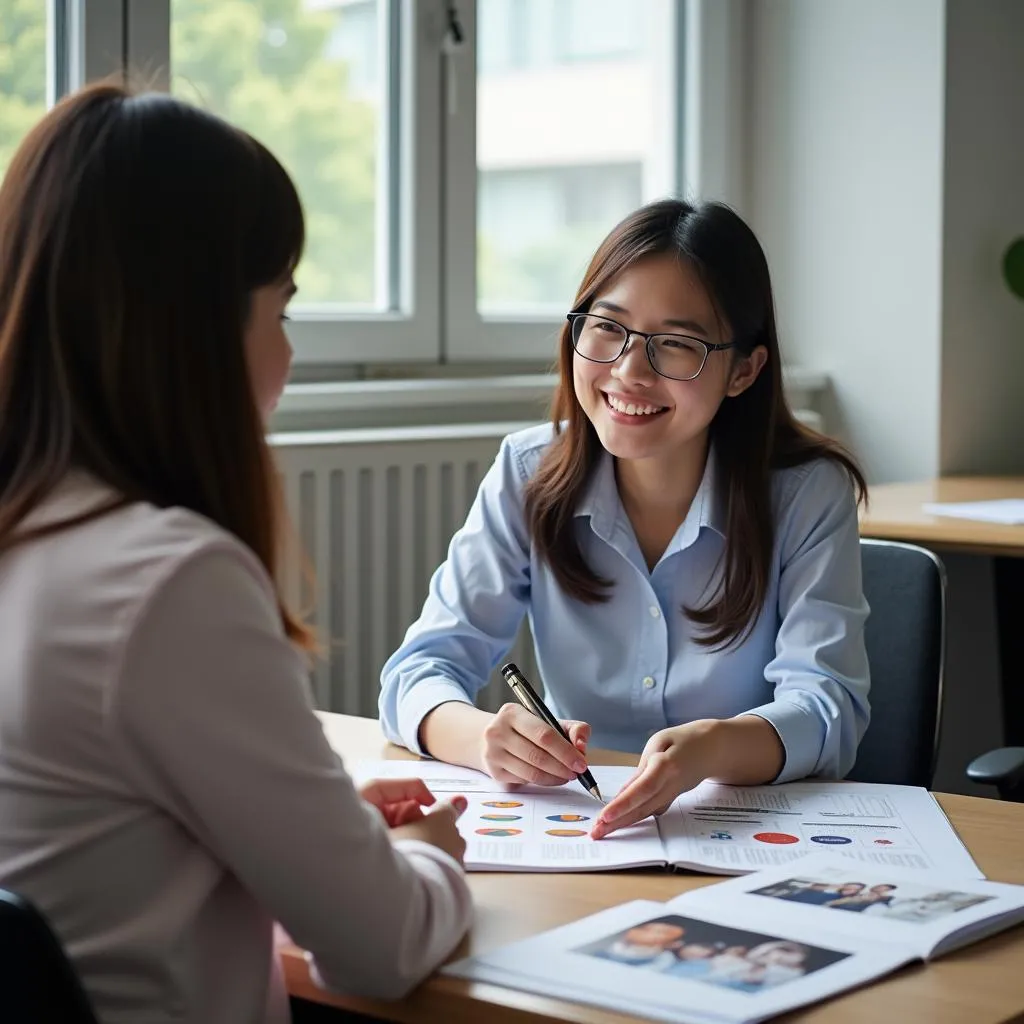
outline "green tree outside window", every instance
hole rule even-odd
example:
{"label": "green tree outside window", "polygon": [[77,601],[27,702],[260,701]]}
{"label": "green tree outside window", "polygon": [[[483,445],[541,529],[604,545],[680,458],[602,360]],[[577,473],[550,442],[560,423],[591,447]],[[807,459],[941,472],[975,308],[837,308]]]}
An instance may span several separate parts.
{"label": "green tree outside window", "polygon": [[[246,129],[272,149],[296,180],[307,215],[307,250],[298,274],[301,301],[371,305],[376,301],[374,278],[377,112],[373,104],[350,94],[346,61],[331,55],[330,40],[345,15],[344,8],[311,10],[300,0],[172,0],[172,91]],[[25,134],[46,110],[46,0],[0,0],[0,175]],[[132,78],[143,87],[154,68],[133,67]]]}

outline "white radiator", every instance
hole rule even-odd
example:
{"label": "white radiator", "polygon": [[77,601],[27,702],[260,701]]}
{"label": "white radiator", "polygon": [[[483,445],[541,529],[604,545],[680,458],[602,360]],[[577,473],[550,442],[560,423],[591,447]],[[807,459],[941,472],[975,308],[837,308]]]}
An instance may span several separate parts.
{"label": "white radiator", "polygon": [[[310,592],[295,554],[287,559],[284,587],[289,602],[310,613],[324,653],[312,672],[315,697],[320,708],[376,718],[380,670],[419,613],[432,573],[445,558],[450,538],[463,521],[482,478],[496,455],[502,436],[526,424],[511,423],[280,434],[271,436],[293,525],[315,575],[315,589]],[[540,686],[526,623],[510,655]],[[492,711],[508,699],[507,687],[496,677],[480,696],[478,705]]]}

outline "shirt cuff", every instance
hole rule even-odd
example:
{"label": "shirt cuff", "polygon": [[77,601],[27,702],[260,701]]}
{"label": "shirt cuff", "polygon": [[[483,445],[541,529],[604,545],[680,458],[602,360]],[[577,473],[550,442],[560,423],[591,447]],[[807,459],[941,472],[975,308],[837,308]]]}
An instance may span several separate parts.
{"label": "shirt cuff", "polygon": [[412,839],[401,839],[393,842],[394,848],[407,856],[420,855],[439,864],[453,874],[464,877],[465,869],[461,864],[445,851],[422,840]]}
{"label": "shirt cuff", "polygon": [[432,756],[420,745],[419,732],[422,721],[432,710],[444,703],[455,701],[473,705],[465,691],[454,681],[440,678],[419,681],[401,700],[399,706],[398,724],[399,734],[404,745],[411,751],[423,757]]}
{"label": "shirt cuff", "polygon": [[814,774],[818,765],[823,745],[823,727],[820,717],[810,711],[795,704],[778,700],[743,713],[761,718],[773,726],[783,745],[785,753],[785,761],[782,769],[772,784],[784,783],[803,779]]}

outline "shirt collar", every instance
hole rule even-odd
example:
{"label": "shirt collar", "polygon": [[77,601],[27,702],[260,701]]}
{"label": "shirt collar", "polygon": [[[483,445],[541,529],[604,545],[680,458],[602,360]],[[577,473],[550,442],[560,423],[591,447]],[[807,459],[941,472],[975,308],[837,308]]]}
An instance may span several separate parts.
{"label": "shirt collar", "polygon": [[619,515],[623,513],[614,474],[614,458],[603,448],[585,485],[573,516],[589,516],[594,531],[605,540],[609,540]]}
{"label": "shirt collar", "polygon": [[[727,512],[724,496],[720,491],[718,461],[713,444],[709,451],[702,480],[688,513],[666,550],[666,555],[687,547],[695,541],[702,527],[708,527],[724,538],[726,534]],[[602,451],[578,502],[574,516],[589,516],[593,530],[605,540],[609,540],[620,517],[625,517],[615,479],[613,457],[606,451]]]}

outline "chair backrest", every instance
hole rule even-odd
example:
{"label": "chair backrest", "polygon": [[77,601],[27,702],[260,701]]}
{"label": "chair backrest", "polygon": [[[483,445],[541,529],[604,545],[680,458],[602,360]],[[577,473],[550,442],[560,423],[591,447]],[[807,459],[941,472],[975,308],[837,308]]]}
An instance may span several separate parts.
{"label": "chair backrest", "polygon": [[27,899],[0,888],[0,1018],[7,1024],[36,1024],[53,1021],[63,1024],[97,1024],[96,1018],[80,982],[59,941],[40,912]]}
{"label": "chair backrest", "polygon": [[945,570],[937,555],[923,548],[903,543],[861,539],[863,589],[871,611],[864,630],[871,677],[871,721],[860,746],[854,768],[847,777],[856,781],[930,786],[934,770],[940,714],[945,642]]}

